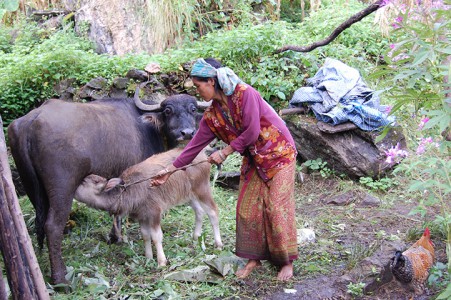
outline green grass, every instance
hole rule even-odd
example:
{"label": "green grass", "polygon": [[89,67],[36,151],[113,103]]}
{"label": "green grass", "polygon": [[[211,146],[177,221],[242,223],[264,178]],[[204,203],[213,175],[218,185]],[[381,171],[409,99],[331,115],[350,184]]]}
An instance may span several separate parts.
{"label": "green grass", "polygon": [[[202,249],[199,242],[191,240],[194,227],[194,213],[190,206],[180,206],[169,211],[165,215],[162,222],[162,226],[164,233],[163,244],[166,255],[169,261],[169,266],[164,268],[158,268],[155,261],[147,259],[144,255],[144,248],[138,224],[125,219],[123,229],[127,236],[127,241],[119,245],[107,245],[107,239],[111,226],[111,217],[106,213],[92,209],[80,203],[74,201],[71,217],[75,222],[75,226],[70,233],[63,238],[63,255],[69,272],[72,291],[68,294],[54,292],[53,299],[73,299],[79,297],[86,299],[87,295],[93,294],[92,299],[97,299],[102,296],[108,298],[117,295],[128,295],[142,299],[149,299],[153,295],[162,291],[168,295],[172,294],[182,298],[212,298],[234,293],[233,288],[229,281],[236,281],[231,275],[215,283],[213,289],[210,283],[201,283],[191,284],[164,280],[163,277],[173,271],[183,269],[189,269],[205,265],[203,261],[222,254],[229,254],[234,251],[235,227],[235,192],[214,187],[214,196],[219,207],[220,213],[221,234],[225,245],[223,251],[215,250],[211,225],[205,215],[203,229],[206,249]],[[23,197],[20,202],[27,225],[35,243],[35,237],[33,233],[34,223],[34,211],[27,198]],[[37,255],[40,266],[46,281],[50,278],[50,267],[47,248],[45,246],[43,252]],[[109,288],[105,287],[108,281]]]}

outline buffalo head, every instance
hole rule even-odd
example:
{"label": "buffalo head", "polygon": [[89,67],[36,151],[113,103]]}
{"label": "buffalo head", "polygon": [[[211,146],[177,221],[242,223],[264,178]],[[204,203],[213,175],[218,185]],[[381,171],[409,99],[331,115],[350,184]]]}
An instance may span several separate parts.
{"label": "buffalo head", "polygon": [[195,97],[185,94],[174,95],[170,96],[159,104],[147,104],[142,102],[139,98],[139,89],[146,83],[142,83],[135,91],[134,100],[136,106],[140,109],[147,112],[143,114],[141,118],[145,122],[151,123],[162,131],[168,143],[168,147],[171,148],[175,146],[175,144],[185,140],[189,140],[194,136],[195,132],[196,124],[198,124],[202,116],[202,114],[198,112],[198,109],[204,109],[209,106],[212,102],[199,102]]}

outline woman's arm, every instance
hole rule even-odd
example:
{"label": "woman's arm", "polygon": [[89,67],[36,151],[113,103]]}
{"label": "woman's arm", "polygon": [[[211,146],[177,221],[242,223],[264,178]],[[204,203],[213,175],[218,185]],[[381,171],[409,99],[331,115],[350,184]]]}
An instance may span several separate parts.
{"label": "woman's arm", "polygon": [[216,137],[206,124],[203,118],[202,118],[197,132],[192,139],[187,145],[177,159],[170,165],[156,174],[155,178],[149,181],[151,186],[157,186],[165,183],[174,170],[187,165],[190,164],[199,153],[204,148]]}
{"label": "woman's arm", "polygon": [[187,165],[191,163],[200,152],[215,138],[214,134],[208,126],[203,118],[202,118],[200,122],[198,130],[194,136],[186,146],[183,151],[179,156],[174,162],[173,164],[175,168],[179,168]]}

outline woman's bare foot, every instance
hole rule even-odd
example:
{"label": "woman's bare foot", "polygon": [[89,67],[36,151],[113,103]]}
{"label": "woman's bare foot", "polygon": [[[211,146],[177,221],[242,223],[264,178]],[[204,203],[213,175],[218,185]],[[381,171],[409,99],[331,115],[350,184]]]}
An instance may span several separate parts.
{"label": "woman's bare foot", "polygon": [[261,266],[261,262],[258,260],[249,259],[245,267],[237,271],[236,271],[235,275],[239,278],[244,278],[246,277],[251,273],[254,268]]}
{"label": "woman's bare foot", "polygon": [[283,266],[282,266],[278,274],[277,279],[281,281],[286,281],[293,277],[293,265],[291,262],[287,264]]}

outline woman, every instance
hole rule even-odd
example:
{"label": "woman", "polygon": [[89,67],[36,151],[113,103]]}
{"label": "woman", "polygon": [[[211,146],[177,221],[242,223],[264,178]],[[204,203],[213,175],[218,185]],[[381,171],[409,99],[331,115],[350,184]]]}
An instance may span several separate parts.
{"label": "woman", "polygon": [[293,260],[298,257],[296,236],[294,190],[294,180],[296,157],[296,151],[294,141],[285,124],[270,105],[266,103],[255,89],[243,82],[231,69],[224,67],[216,60],[211,59],[198,59],[193,66],[191,76],[199,94],[206,101],[213,100],[212,105],[205,111],[197,132],[174,163],[159,173],[152,183],[158,185],[165,182],[173,170],[190,164],[200,151],[216,137],[228,144],[224,149],[212,153],[209,158],[210,163],[222,164],[231,153],[237,151],[243,156],[236,216],[236,255],[248,259],[246,266],[235,273],[238,277],[243,278],[249,275],[253,269],[261,265],[260,260],[268,260],[275,265],[280,267],[277,278],[284,281],[293,277]]}

